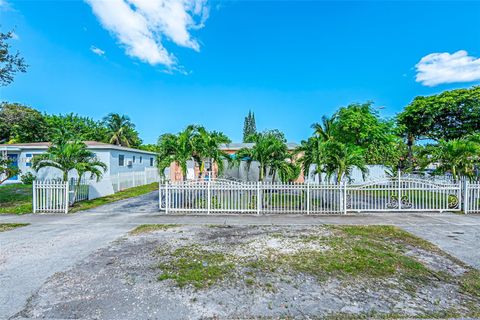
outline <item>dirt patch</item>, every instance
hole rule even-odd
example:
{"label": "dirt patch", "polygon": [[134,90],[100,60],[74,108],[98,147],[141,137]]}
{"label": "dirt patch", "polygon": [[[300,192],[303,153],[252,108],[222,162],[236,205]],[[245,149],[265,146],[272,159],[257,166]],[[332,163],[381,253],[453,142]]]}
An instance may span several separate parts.
{"label": "dirt patch", "polygon": [[369,227],[241,226],[237,227],[197,226],[171,226],[146,229],[152,232],[132,234],[93,254],[70,270],[56,274],[33,296],[19,316],[26,317],[109,319],[277,318],[370,317],[424,317],[479,316],[480,297],[476,293],[477,284],[470,281],[469,290],[465,290],[464,277],[471,274],[472,270],[429,244],[391,227]]}

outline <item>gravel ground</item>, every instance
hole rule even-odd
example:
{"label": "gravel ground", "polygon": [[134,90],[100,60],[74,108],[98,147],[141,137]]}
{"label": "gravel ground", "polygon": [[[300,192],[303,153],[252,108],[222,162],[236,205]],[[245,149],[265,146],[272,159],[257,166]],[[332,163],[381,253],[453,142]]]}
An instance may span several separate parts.
{"label": "gravel ground", "polygon": [[[274,254],[286,255],[309,251],[321,251],[331,249],[319,242],[298,240],[310,237],[329,238],[332,232],[329,226],[223,226],[178,226],[142,234],[125,236],[90,255],[68,270],[54,274],[36,292],[16,316],[22,318],[85,319],[163,319],[240,318],[318,318],[335,315],[340,317],[349,316],[403,315],[408,317],[454,315],[468,315],[472,311],[471,306],[480,305],[480,298],[461,291],[457,279],[468,271],[469,267],[442,252],[411,246],[404,252],[406,256],[414,257],[435,274],[442,274],[442,279],[435,276],[416,282],[397,273],[382,277],[365,275],[354,277],[329,276],[321,278],[307,272],[299,272],[284,268],[275,268],[253,272],[244,262],[254,259],[261,260]],[[197,287],[188,284],[182,287],[175,279],[158,280],[168,267],[174,264],[176,249],[192,247],[211,252],[221,253],[233,262],[234,266],[225,277],[220,277],[207,286]]]}

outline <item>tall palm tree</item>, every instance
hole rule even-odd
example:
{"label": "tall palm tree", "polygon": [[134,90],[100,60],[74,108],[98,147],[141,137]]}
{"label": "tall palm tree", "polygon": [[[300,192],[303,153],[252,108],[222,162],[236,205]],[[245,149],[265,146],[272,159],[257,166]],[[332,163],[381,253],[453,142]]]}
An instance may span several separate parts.
{"label": "tall palm tree", "polygon": [[363,152],[363,150],[353,145],[348,145],[335,141],[330,141],[322,144],[322,152],[321,163],[322,161],[328,180],[334,175],[336,175],[336,183],[340,184],[343,179],[346,178],[350,179],[353,169],[355,168],[359,169],[364,177],[368,172],[368,170]]}
{"label": "tall palm tree", "polygon": [[42,168],[47,167],[51,167],[59,169],[62,173],[63,181],[68,181],[68,175],[71,170],[77,171],[78,178],[74,194],[73,201],[74,203],[81,180],[86,173],[90,173],[92,178],[96,177],[98,182],[102,175],[106,171],[107,165],[96,158],[95,154],[87,149],[86,144],[80,141],[73,141],[59,140],[58,142],[51,145],[48,149],[46,153],[34,157],[32,163],[32,168],[37,171]]}
{"label": "tall palm tree", "polygon": [[297,161],[298,161],[305,177],[309,177],[310,171],[312,165],[316,165],[316,168],[314,174],[318,174],[322,172],[321,156],[320,147],[322,142],[320,140],[317,136],[313,136],[308,139],[301,141],[301,144],[295,149],[294,154],[299,157]]}
{"label": "tall palm tree", "polygon": [[215,163],[217,164],[218,172],[219,176],[223,173],[224,167],[224,159],[230,159],[229,155],[224,152],[220,149],[220,145],[231,141],[227,136],[220,132],[215,131],[211,132],[207,131],[204,127],[198,127],[196,133],[194,141],[194,160],[195,158],[199,167],[199,178],[201,178],[202,174],[205,175],[205,161],[209,161],[211,167]]}
{"label": "tall palm tree", "polygon": [[131,121],[129,117],[125,115],[121,115],[117,113],[111,113],[103,119],[108,131],[109,143],[129,147],[135,144],[138,139],[138,135],[135,130],[135,125]]}

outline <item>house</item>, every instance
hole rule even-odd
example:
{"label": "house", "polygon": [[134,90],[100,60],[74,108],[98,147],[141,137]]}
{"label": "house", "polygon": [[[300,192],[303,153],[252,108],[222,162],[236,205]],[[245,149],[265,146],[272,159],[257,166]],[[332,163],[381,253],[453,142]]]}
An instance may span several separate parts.
{"label": "house", "polygon": [[[103,162],[107,165],[107,169],[102,179],[106,179],[124,174],[135,172],[143,172],[149,169],[155,170],[156,166],[156,154],[152,152],[131,148],[93,141],[85,141],[87,148],[95,154],[99,160]],[[59,169],[53,168],[43,168],[36,172],[31,168],[33,156],[45,153],[50,145],[49,141],[35,143],[0,144],[0,156],[7,157],[13,160],[13,165],[18,167],[23,175],[28,172],[34,173],[39,180],[60,178],[62,175]],[[4,183],[14,183],[21,182],[19,176],[15,176]],[[75,177],[77,172],[71,172],[69,176]]]}
{"label": "house", "polygon": [[[229,168],[225,160],[224,167],[224,171],[222,177],[244,181],[258,181],[259,171],[259,164],[254,161],[248,169],[245,160],[237,167]],[[241,148],[252,148],[255,143],[230,143],[220,145],[220,150],[230,155],[235,155]],[[180,167],[177,163],[172,163],[166,171],[166,176],[169,177],[170,181],[180,181],[184,178]],[[198,167],[193,160],[187,162],[187,180],[192,180],[198,178],[200,175],[199,167]],[[206,163],[207,178],[218,178],[218,168],[216,164],[210,165],[210,163]],[[295,143],[287,143],[287,147],[290,152],[293,152],[298,145]],[[297,180],[297,182],[304,182],[303,174],[301,174]],[[267,181],[272,178],[270,177],[266,177]]]}

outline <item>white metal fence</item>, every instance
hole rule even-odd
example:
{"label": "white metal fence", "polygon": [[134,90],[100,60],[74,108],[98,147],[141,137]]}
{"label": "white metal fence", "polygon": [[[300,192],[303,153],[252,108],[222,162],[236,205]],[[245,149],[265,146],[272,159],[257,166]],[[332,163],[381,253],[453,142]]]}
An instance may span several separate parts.
{"label": "white metal fence", "polygon": [[464,196],[463,202],[464,206],[464,212],[467,213],[480,213],[480,182],[472,183],[468,182],[465,182],[464,192],[463,196]]}
{"label": "white metal fence", "polygon": [[159,205],[161,210],[167,213],[183,212],[216,213],[294,213],[317,214],[334,214],[352,212],[392,211],[396,212],[405,211],[430,211],[434,212],[453,211],[460,211],[462,194],[461,183],[446,183],[442,184],[419,180],[397,178],[355,185],[311,184],[243,183],[222,180],[204,181],[189,181],[161,184],[159,190]]}
{"label": "white metal fence", "polygon": [[68,213],[69,201],[69,183],[67,182],[52,180],[45,181],[33,181],[33,213]]}
{"label": "white metal fence", "polygon": [[148,184],[160,181],[160,176],[156,168],[147,168],[143,171],[136,171],[120,173],[110,176],[113,187],[115,193],[119,191],[134,187]]}

